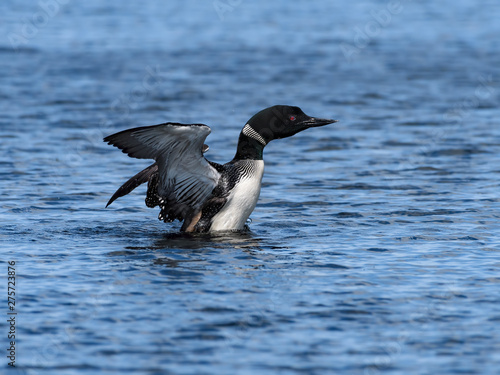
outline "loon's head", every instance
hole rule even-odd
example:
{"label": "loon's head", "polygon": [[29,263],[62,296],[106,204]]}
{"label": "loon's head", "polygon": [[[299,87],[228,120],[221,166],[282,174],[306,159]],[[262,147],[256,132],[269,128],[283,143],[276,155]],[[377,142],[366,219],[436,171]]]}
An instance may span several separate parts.
{"label": "loon's head", "polygon": [[275,105],[259,112],[252,117],[247,123],[243,129],[242,133],[249,137],[257,140],[264,146],[271,141],[275,139],[280,139],[292,136],[299,132],[312,127],[322,126],[336,122],[337,120],[315,118],[307,115],[298,107],[281,105]]}
{"label": "loon's head", "polygon": [[315,118],[307,115],[298,107],[281,105],[277,105],[265,109],[257,113],[249,120],[240,133],[235,160],[247,159],[258,160],[262,160],[264,147],[272,140],[289,137],[308,128],[321,126],[337,122],[337,120]]}

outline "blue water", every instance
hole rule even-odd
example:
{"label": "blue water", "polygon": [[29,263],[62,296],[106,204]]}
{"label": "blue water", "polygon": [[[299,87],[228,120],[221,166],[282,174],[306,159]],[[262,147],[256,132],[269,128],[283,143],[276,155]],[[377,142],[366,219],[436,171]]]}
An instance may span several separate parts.
{"label": "blue water", "polygon": [[[7,347],[7,261],[16,261],[16,369],[9,368],[2,354],[2,374],[498,374],[500,370],[500,134],[499,117],[500,44],[499,1],[363,1],[344,3],[324,1],[249,1],[117,2],[112,5],[94,0],[85,1],[7,2],[0,3],[0,230],[3,294],[0,341],[4,355]],[[206,123],[212,127],[207,158],[222,163],[232,159],[240,129],[255,112],[274,104],[298,105],[309,115],[339,119],[337,124],[310,130],[270,144],[265,151],[266,168],[261,196],[246,233],[190,236],[178,234],[179,226],[157,221],[158,210],[144,207],[145,186],[103,209],[108,199],[125,180],[149,164],[130,158],[102,142],[102,137],[127,128],[170,121]]]}

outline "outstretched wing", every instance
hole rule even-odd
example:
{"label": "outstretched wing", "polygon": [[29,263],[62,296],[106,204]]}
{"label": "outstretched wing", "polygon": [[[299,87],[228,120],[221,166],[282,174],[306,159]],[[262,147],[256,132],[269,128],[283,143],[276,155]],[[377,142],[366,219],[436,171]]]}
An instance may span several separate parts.
{"label": "outstretched wing", "polygon": [[132,191],[137,187],[144,183],[149,181],[152,176],[158,172],[158,164],[154,163],[138,173],[131,178],[120,187],[113,195],[108,202],[106,206],[107,207],[113,202],[117,199],[123,196],[128,194]]}
{"label": "outstretched wing", "polygon": [[168,205],[184,218],[189,214],[197,212],[216,186],[220,178],[220,174],[203,156],[203,152],[206,148],[204,141],[211,131],[208,126],[201,124],[188,124],[167,123],[158,125],[136,128],[123,131],[107,137],[103,140],[120,149],[131,157],[156,160],[158,167],[158,195],[164,199]]}

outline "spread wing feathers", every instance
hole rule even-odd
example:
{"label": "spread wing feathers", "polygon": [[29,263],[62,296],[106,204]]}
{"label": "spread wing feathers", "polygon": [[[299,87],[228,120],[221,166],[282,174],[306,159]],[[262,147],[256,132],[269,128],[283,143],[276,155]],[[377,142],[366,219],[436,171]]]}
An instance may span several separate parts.
{"label": "spread wing feathers", "polygon": [[108,202],[106,206],[107,207],[118,198],[128,194],[132,191],[137,187],[144,183],[149,181],[152,175],[158,172],[158,164],[154,163],[137,174],[131,178],[126,182],[116,191]]}
{"label": "spread wing feathers", "polygon": [[110,144],[119,148],[131,157],[152,159],[156,160],[158,171],[158,182],[157,193],[159,197],[163,198],[166,207],[175,210],[178,216],[185,218],[189,214],[198,211],[202,205],[217,185],[221,175],[203,156],[203,152],[209,148],[203,143],[211,131],[208,126],[201,124],[188,124],[166,123],[159,125],[130,129],[109,136],[103,139]]}

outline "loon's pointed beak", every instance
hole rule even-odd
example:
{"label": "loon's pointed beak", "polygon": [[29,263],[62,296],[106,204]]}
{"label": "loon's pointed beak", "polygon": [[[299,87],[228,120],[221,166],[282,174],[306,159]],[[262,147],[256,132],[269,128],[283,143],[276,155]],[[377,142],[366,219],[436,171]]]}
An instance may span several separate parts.
{"label": "loon's pointed beak", "polygon": [[311,117],[302,123],[306,126],[309,127],[317,127],[327,125],[329,124],[338,122],[338,120],[328,119],[324,119]]}

